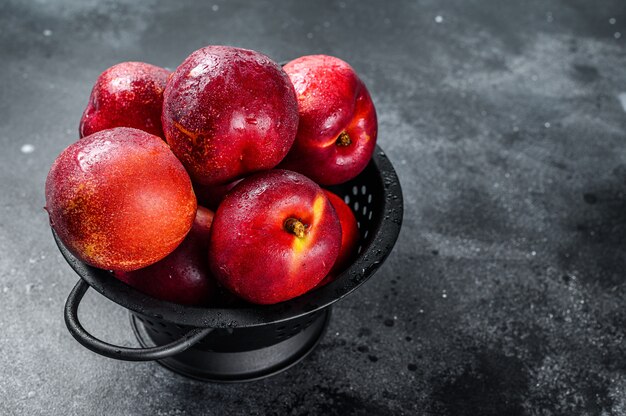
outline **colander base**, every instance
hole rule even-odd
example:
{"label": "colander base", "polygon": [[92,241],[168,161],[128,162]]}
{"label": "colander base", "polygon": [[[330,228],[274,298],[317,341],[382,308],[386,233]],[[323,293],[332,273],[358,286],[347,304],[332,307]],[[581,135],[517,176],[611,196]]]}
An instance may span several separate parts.
{"label": "colander base", "polygon": [[[238,352],[218,352],[202,350],[193,347],[175,356],[161,360],[157,362],[170,370],[187,377],[203,381],[224,383],[253,381],[271,376],[286,370],[303,359],[317,346],[324,334],[330,320],[332,308],[328,307],[305,329],[272,345],[248,351]],[[142,347],[152,347],[158,345],[147,330],[145,324],[138,319],[134,314],[130,313],[131,326],[138,341]]]}

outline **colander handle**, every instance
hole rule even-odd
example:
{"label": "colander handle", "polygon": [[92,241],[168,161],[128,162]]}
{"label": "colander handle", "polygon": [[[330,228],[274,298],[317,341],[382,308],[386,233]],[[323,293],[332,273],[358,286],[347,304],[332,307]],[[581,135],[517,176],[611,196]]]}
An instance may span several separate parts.
{"label": "colander handle", "polygon": [[98,339],[85,330],[79,321],[78,314],[78,308],[81,301],[89,286],[86,282],[80,279],[71,292],[66,302],[64,312],[65,322],[69,331],[76,340],[85,347],[94,352],[104,356],[120,360],[131,361],[144,361],[159,360],[179,353],[189,348],[208,334],[215,329],[212,328],[199,328],[191,330],[181,338],[168,344],[155,347],[145,348],[130,348],[113,345]]}

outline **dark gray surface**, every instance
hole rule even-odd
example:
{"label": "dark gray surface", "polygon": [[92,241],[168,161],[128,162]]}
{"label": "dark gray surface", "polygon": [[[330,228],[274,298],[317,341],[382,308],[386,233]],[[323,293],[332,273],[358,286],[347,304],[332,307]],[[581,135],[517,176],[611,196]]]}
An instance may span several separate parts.
{"label": "dark gray surface", "polygon": [[[626,415],[625,267],[626,263],[626,102],[626,63],[626,9],[622,1],[475,1],[365,2],[182,2],[36,1],[4,0],[0,5],[0,252],[0,414],[48,415],[125,414],[257,414]],[[57,154],[77,138],[77,125],[93,82],[102,70],[122,60],[140,60],[173,68],[192,51],[208,43],[233,45],[259,50],[280,61],[311,53],[333,54],[351,62],[369,86],[379,114],[380,143],[395,164],[405,192],[405,225],[395,250],[378,274],[356,293],[337,304],[328,334],[314,353],[295,368],[274,378],[246,385],[213,385],[186,380],[154,364],[118,362],[89,353],[70,337],[62,320],[62,304],[77,278],[56,251],[43,208],[45,175]],[[135,346],[124,309],[90,292],[81,311],[86,326],[109,340]]]}

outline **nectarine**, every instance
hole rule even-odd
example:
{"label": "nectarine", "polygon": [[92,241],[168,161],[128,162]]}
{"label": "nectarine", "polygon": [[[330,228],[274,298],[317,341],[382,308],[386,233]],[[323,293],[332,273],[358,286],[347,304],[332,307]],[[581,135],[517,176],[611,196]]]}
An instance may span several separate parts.
{"label": "nectarine", "polygon": [[339,254],[331,270],[328,274],[317,286],[322,286],[331,282],[342,272],[347,268],[353,259],[357,252],[357,246],[359,238],[359,231],[357,221],[350,207],[337,195],[327,190],[323,190],[331,203],[337,214],[341,225],[342,233],[342,240]]}
{"label": "nectarine", "polygon": [[280,167],[302,173],[321,185],[333,185],[343,183],[357,176],[367,165],[373,153],[377,137],[377,123],[376,112],[367,88],[350,65],[338,58],[325,55],[313,55],[298,58],[283,66],[294,86],[297,94],[300,120],[296,139],[292,148]]}
{"label": "nectarine", "polygon": [[46,181],[46,208],[49,214],[50,224],[66,247],[78,258],[95,267],[113,270],[135,270],[149,265],[163,258],[174,250],[182,241],[191,227],[196,211],[196,200],[188,174],[163,140],[158,137],[140,130],[129,128],[115,128],[98,132],[79,140],[65,149],[57,158],[51,168]]}
{"label": "nectarine", "polygon": [[312,181],[301,174],[284,170],[270,170],[244,179],[227,194],[216,212],[212,226],[209,249],[209,263],[214,275],[222,285],[240,297],[250,302],[260,304],[272,304],[296,297],[315,287],[331,269],[337,257],[341,244],[341,227],[336,213],[322,189]]}
{"label": "nectarine", "polygon": [[254,51],[226,46],[207,46],[192,53],[174,72],[165,89],[162,120],[165,136],[173,151],[186,167],[193,181],[205,185],[218,185],[230,182],[247,174],[275,167],[288,152],[295,138],[298,121],[298,111],[294,89],[282,68],[265,55]]}
{"label": "nectarine", "polygon": [[130,127],[139,129],[164,138],[161,123],[161,116],[164,90],[170,72],[163,68],[141,62],[122,62],[107,69],[99,76],[92,90],[88,104],[81,118],[79,130],[81,138],[102,130],[117,127]]}

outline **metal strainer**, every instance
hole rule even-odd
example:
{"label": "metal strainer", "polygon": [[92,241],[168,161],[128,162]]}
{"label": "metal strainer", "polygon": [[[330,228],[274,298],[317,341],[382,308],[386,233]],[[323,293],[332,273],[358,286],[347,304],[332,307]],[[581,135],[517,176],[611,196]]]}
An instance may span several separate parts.
{"label": "metal strainer", "polygon": [[[53,231],[56,242],[65,259],[81,278],[71,292],[65,306],[65,322],[72,336],[85,347],[99,354],[120,360],[139,361],[157,360],[167,368],[187,376],[203,380],[224,382],[247,381],[266,377],[289,368],[307,355],[319,342],[330,318],[331,305],[356,289],[374,274],[392,250],[400,230],[403,214],[403,203],[401,187],[392,165],[382,150],[377,146],[371,161],[364,171],[355,179],[329,189],[343,198],[353,210],[359,225],[360,237],[357,258],[334,282],[294,299],[273,305],[253,305],[245,303],[219,308],[185,306],[156,299],[142,293],[118,280],[108,271],[92,267],[75,258],[66,248]],[[129,310],[132,328],[142,348],[130,348],[112,345],[94,337],[83,328],[78,319],[78,305],[89,287]]]}

